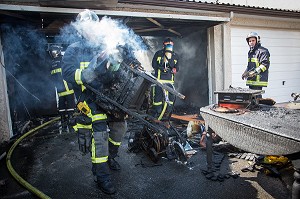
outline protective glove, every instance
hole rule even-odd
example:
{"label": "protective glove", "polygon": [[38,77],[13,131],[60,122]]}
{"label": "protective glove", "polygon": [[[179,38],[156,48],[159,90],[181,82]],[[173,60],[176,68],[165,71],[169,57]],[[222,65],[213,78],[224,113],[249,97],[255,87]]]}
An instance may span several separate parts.
{"label": "protective glove", "polygon": [[242,80],[246,79],[248,76],[248,71],[246,69],[242,75]]}
{"label": "protective glove", "polygon": [[258,74],[256,70],[251,71],[247,71],[247,69],[242,75],[242,79],[245,80],[243,79],[251,78],[257,75]]}
{"label": "protective glove", "polygon": [[249,78],[251,78],[257,75],[257,73],[254,69],[254,71],[250,71],[248,75]]}

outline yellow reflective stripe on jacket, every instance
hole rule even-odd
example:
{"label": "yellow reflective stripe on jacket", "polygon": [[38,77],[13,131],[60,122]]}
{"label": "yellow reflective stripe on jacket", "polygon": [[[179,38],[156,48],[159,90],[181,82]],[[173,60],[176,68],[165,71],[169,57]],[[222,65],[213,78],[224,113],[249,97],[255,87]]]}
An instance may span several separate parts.
{"label": "yellow reflective stripe on jacket", "polygon": [[72,94],[74,93],[74,90],[68,90],[70,91],[59,92],[58,95],[60,97]]}
{"label": "yellow reflective stripe on jacket", "polygon": [[260,65],[258,59],[259,58],[250,58],[252,59],[248,58],[248,62],[253,62],[257,65],[255,66],[258,67]]}
{"label": "yellow reflective stripe on jacket", "polygon": [[[81,85],[81,91],[83,91],[87,88],[83,85],[81,78],[81,74],[82,70],[83,70],[88,67],[88,66],[90,62],[80,62],[80,69],[77,69],[76,71],[77,73],[77,70],[80,70],[80,73],[78,74],[75,73],[75,80],[78,85]],[[77,81],[78,79],[78,83]]]}
{"label": "yellow reflective stripe on jacket", "polygon": [[92,115],[91,119],[92,117],[92,122],[99,121],[99,120],[103,120],[107,119],[107,115],[105,114],[94,114],[96,115]]}
{"label": "yellow reflective stripe on jacket", "polygon": [[265,88],[268,84],[268,82],[262,81],[253,81],[249,80],[245,83],[248,84],[255,86],[265,86]]}
{"label": "yellow reflective stripe on jacket", "polygon": [[263,72],[267,70],[267,67],[263,65],[260,65],[259,67],[261,70]]}
{"label": "yellow reflective stripe on jacket", "polygon": [[164,115],[166,110],[167,110],[167,103],[165,102],[162,110],[158,118],[158,120],[161,120],[163,116]]}
{"label": "yellow reflective stripe on jacket", "polygon": [[160,64],[162,57],[157,57],[157,62]]}
{"label": "yellow reflective stripe on jacket", "polygon": [[80,62],[80,69],[84,69],[87,68],[90,62]]}
{"label": "yellow reflective stripe on jacket", "polygon": [[174,83],[174,74],[172,74],[172,76],[171,80],[162,80],[161,77],[161,71],[162,70],[158,69],[158,75],[157,80],[162,83]]}
{"label": "yellow reflective stripe on jacket", "polygon": [[82,85],[83,83],[81,79],[81,74],[83,69],[76,69],[75,76],[75,80],[78,85]]}
{"label": "yellow reflective stripe on jacket", "polygon": [[88,125],[78,124],[77,122],[77,124],[73,126],[73,129],[76,131],[78,131],[79,128],[86,129],[90,129],[91,131],[92,127],[92,124]]}
{"label": "yellow reflective stripe on jacket", "polygon": [[60,68],[56,68],[58,69],[54,69],[51,71],[51,75],[54,74],[63,72],[62,71],[62,69]]}
{"label": "yellow reflective stripe on jacket", "polygon": [[155,87],[156,89],[155,85],[152,90],[153,97],[152,104],[156,106],[158,106],[162,104],[161,100],[160,102],[155,102],[154,97],[155,99]]}
{"label": "yellow reflective stripe on jacket", "polygon": [[63,81],[66,91],[70,91],[69,86],[68,88],[68,84],[64,79]]}
{"label": "yellow reflective stripe on jacket", "polygon": [[108,161],[108,156],[104,156],[99,158],[97,158],[93,156],[92,156],[91,160],[92,158],[92,163],[103,163]]}
{"label": "yellow reflective stripe on jacket", "polygon": [[110,143],[111,142],[113,145],[117,146],[120,146],[121,144],[121,142],[117,142],[113,140],[109,137],[108,139]]}
{"label": "yellow reflective stripe on jacket", "polygon": [[63,81],[65,88],[66,91],[60,92],[58,94],[59,97],[69,95],[74,93],[74,90],[72,89],[70,90],[68,86],[68,84],[64,79]]}

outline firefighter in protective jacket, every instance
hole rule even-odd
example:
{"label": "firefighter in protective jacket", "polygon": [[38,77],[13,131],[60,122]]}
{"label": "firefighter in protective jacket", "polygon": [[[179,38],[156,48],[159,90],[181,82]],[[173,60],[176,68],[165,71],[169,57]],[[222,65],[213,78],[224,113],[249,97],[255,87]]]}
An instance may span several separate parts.
{"label": "firefighter in protective jacket", "polygon": [[82,24],[78,30],[78,32],[82,35],[83,40],[70,45],[67,49],[64,55],[62,68],[63,76],[68,82],[72,83],[78,102],[77,108],[78,107],[82,114],[76,118],[76,124],[74,128],[78,135],[79,149],[84,152],[91,151],[92,171],[99,188],[104,192],[108,194],[112,194],[116,192],[115,188],[111,180],[111,175],[110,170],[120,170],[120,165],[115,159],[117,156],[119,147],[124,134],[127,128],[127,125],[124,119],[117,119],[110,115],[96,103],[96,97],[90,90],[86,89],[85,84],[89,84],[95,88],[101,89],[101,81],[107,70],[118,70],[118,64],[113,64],[107,59],[107,55],[102,49],[94,46],[92,41],[94,32],[87,28],[85,29],[81,27],[87,27],[92,23],[99,23],[99,18],[95,13],[89,10],[85,10],[77,15],[76,23]]}
{"label": "firefighter in protective jacket", "polygon": [[[159,82],[166,84],[174,89],[174,78],[175,74],[179,71],[178,59],[178,55],[173,50],[174,43],[169,37],[163,43],[163,49],[156,52],[152,60],[152,66],[155,72],[154,76],[158,79]],[[174,95],[165,90],[158,86],[153,86],[151,94],[152,94],[152,108],[154,112],[154,116],[158,118],[158,120],[162,119],[162,118],[166,112],[170,112],[174,102]]]}
{"label": "firefighter in protective jacket", "polygon": [[256,33],[252,32],[247,35],[246,40],[250,48],[249,52],[248,53],[248,63],[247,68],[243,74],[241,79],[247,79],[246,84],[251,89],[258,90],[262,90],[262,87],[267,87],[268,85],[268,76],[270,64],[270,54],[267,48],[261,46],[260,40],[260,36]]}
{"label": "firefighter in protective jacket", "polygon": [[62,76],[61,62],[62,58],[62,52],[63,46],[53,44],[49,46],[48,51],[52,59],[51,70],[51,75],[55,84],[56,90],[58,97],[58,104],[57,102],[59,114],[61,116],[61,120],[62,130],[63,131],[67,132],[69,130],[68,127],[70,117],[73,113],[75,109],[75,101],[74,90],[73,90],[71,85],[64,80]]}

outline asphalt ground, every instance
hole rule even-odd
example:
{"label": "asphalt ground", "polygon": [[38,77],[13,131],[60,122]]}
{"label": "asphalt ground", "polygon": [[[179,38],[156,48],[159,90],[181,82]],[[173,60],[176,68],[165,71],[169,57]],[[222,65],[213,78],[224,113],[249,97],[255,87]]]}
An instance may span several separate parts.
{"label": "asphalt ground", "polygon": [[[23,140],[15,150],[11,159],[12,165],[18,174],[28,182],[42,192],[52,198],[59,199],[71,198],[86,199],[101,198],[130,199],[140,198],[157,199],[161,198],[165,199],[184,198],[182,199],[215,198],[229,199],[242,198],[265,198],[286,199],[291,198],[291,188],[293,181],[293,172],[291,169],[281,172],[281,178],[271,177],[260,171],[248,172],[241,172],[241,169],[248,166],[248,161],[236,158],[229,158],[224,151],[225,155],[218,173],[225,174],[234,172],[239,174],[237,178],[230,177],[222,182],[210,180],[201,172],[206,169],[206,150],[196,149],[197,153],[189,158],[187,164],[174,160],[169,160],[163,156],[157,163],[152,162],[143,151],[137,153],[129,152],[127,147],[128,139],[128,132],[125,136],[120,149],[119,157],[116,158],[122,168],[121,170],[112,172],[113,180],[117,190],[116,194],[110,196],[103,193],[99,190],[93,179],[89,154],[85,155],[81,154],[78,149],[77,138],[75,133],[65,133],[59,134],[55,126],[44,130],[33,136]],[[2,184],[1,189],[0,198],[22,198],[28,199],[37,197],[18,184],[7,171],[5,158],[1,160],[0,169],[1,176],[0,180]]]}

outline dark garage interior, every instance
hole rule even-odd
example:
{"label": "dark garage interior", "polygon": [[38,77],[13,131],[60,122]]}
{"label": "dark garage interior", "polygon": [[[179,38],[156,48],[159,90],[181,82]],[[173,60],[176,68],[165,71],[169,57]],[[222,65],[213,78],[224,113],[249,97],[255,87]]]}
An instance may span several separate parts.
{"label": "dark garage interior", "polygon": [[[61,34],[65,34],[64,30],[76,16],[76,14],[46,13],[30,12],[20,12],[12,11],[10,12],[1,12],[1,35],[3,43],[4,61],[4,65],[8,74],[7,81],[11,113],[14,125],[18,121],[26,121],[35,116],[50,116],[56,114],[56,102],[54,85],[51,79],[49,66],[51,61],[50,57],[47,51],[48,44],[58,43],[62,43],[65,47],[76,40],[77,35],[73,34],[66,39],[62,39]],[[131,17],[109,16],[113,19],[120,21],[142,38],[147,49],[140,61],[147,70],[151,71],[151,61],[154,54],[157,50],[162,48],[162,42],[165,38],[169,37],[173,39],[175,44],[174,50],[180,57],[180,67],[181,71],[176,76],[175,86],[176,90],[186,96],[185,101],[178,99],[174,106],[190,105],[198,107],[208,105],[208,80],[207,57],[207,28],[216,24],[216,22],[174,19],[158,19],[139,17]]]}

